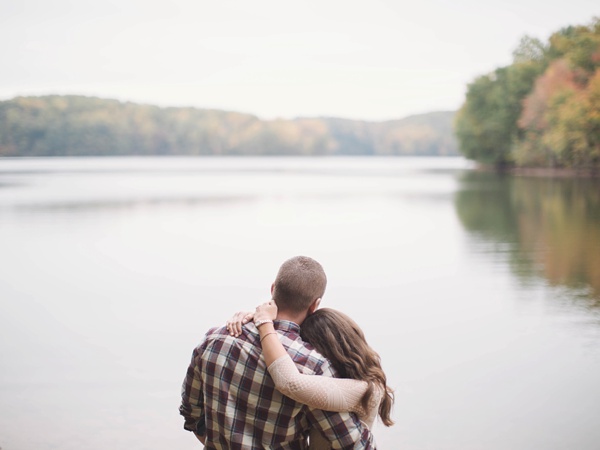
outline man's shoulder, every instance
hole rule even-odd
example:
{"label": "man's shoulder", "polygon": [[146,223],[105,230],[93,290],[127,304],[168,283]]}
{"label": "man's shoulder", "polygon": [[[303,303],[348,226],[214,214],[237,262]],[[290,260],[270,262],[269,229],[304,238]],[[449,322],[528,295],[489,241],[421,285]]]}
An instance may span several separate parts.
{"label": "man's shoulder", "polygon": [[223,339],[229,336],[229,334],[224,326],[220,327],[212,327],[205,333],[197,346],[199,348],[205,347],[213,341],[216,340]]}
{"label": "man's shoulder", "polygon": [[[334,371],[329,361],[309,344],[301,339],[298,326],[290,322],[282,321],[276,321],[276,328],[280,335],[280,340],[302,374],[314,375],[335,376]],[[243,348],[243,353],[252,354],[254,358],[259,357],[262,352],[259,333],[252,322],[243,327],[243,333],[237,337],[232,337],[224,326],[210,328],[205,334],[198,348],[202,354],[210,347],[210,353],[228,352],[234,347]]]}
{"label": "man's shoulder", "polygon": [[217,326],[210,328],[205,334],[205,338],[211,338],[229,336],[229,334],[225,326]]}
{"label": "man's shoulder", "polygon": [[[225,326],[210,328],[205,334],[196,348],[197,352],[204,359],[216,360],[220,355],[231,356],[232,352],[250,353],[255,354],[257,353],[256,343],[244,336],[237,337],[231,336]],[[242,355],[235,354],[234,357],[241,357]]]}

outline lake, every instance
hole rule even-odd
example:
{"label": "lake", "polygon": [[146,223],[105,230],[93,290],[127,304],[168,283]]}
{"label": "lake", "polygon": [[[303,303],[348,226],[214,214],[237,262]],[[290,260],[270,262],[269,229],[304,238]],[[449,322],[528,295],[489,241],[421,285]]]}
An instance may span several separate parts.
{"label": "lake", "polygon": [[306,254],[322,262],[330,280],[322,305],[345,311],[361,325],[371,345],[379,352],[391,386],[396,389],[395,427],[376,426],[374,430],[379,449],[450,450],[598,450],[600,439],[600,184],[598,180],[512,177],[474,171],[472,164],[461,158],[171,158],[0,159],[0,447],[4,450],[198,449],[178,413],[180,387],[193,349],[209,327],[222,324],[237,310],[250,308],[269,299],[269,289],[280,264],[291,255]]}

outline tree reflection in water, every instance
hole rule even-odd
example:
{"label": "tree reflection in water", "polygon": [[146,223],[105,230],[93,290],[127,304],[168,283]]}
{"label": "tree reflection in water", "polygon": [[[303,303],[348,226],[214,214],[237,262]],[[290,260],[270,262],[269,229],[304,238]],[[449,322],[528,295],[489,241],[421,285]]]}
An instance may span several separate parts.
{"label": "tree reflection in water", "polygon": [[600,308],[600,179],[561,179],[517,177],[487,173],[469,172],[460,179],[460,188],[456,195],[455,202],[458,217],[467,231],[487,242],[494,244],[496,252],[508,253],[508,262],[513,272],[523,281],[542,276],[552,285],[568,288],[574,297],[584,297],[592,307]]}

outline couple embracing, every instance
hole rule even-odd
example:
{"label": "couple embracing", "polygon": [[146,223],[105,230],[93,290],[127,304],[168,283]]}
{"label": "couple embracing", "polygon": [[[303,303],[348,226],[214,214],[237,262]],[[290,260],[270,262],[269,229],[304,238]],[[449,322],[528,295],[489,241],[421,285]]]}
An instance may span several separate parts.
{"label": "couple embracing", "polygon": [[255,313],[238,313],[223,327],[210,329],[195,350],[182,387],[182,401],[180,412],[185,420],[184,428],[194,433],[207,449],[255,450],[270,449],[276,450],[339,449],[374,450],[376,446],[370,429],[378,415],[385,426],[393,425],[390,415],[394,393],[387,385],[378,354],[368,346],[361,330],[352,319],[340,312],[328,308],[318,309],[327,281],[322,265],[310,258],[299,255],[283,263],[271,288],[272,300],[256,308]]}

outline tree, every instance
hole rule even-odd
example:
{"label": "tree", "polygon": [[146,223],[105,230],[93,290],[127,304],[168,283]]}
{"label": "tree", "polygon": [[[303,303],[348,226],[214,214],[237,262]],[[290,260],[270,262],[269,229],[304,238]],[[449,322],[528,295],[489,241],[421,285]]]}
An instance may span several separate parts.
{"label": "tree", "polygon": [[550,45],[548,51],[549,55],[554,59],[558,59],[563,58],[567,59],[573,68],[577,68],[582,70],[581,74],[584,82],[600,67],[600,18],[594,18],[589,26],[571,26],[564,28],[550,37]]}
{"label": "tree", "polygon": [[513,163],[513,149],[521,134],[517,122],[521,114],[523,99],[531,89],[536,78],[543,69],[543,64],[538,61],[525,61],[506,67],[498,69],[490,75],[480,77],[468,86],[466,100],[457,115],[455,128],[461,151],[467,157],[483,163],[503,167]]}
{"label": "tree", "polygon": [[513,52],[513,60],[515,63],[536,62],[543,62],[546,58],[548,47],[542,43],[539,39],[532,37],[526,35],[522,37],[517,47]]}
{"label": "tree", "polygon": [[525,36],[513,53],[514,61],[512,65],[497,69],[491,74],[477,79],[468,86],[465,102],[457,115],[456,130],[461,152],[471,159],[501,167],[508,165],[590,168],[600,167],[600,113],[600,83],[598,73],[600,69],[600,19],[594,19],[589,26],[567,27],[552,35],[547,46],[537,39]]}

